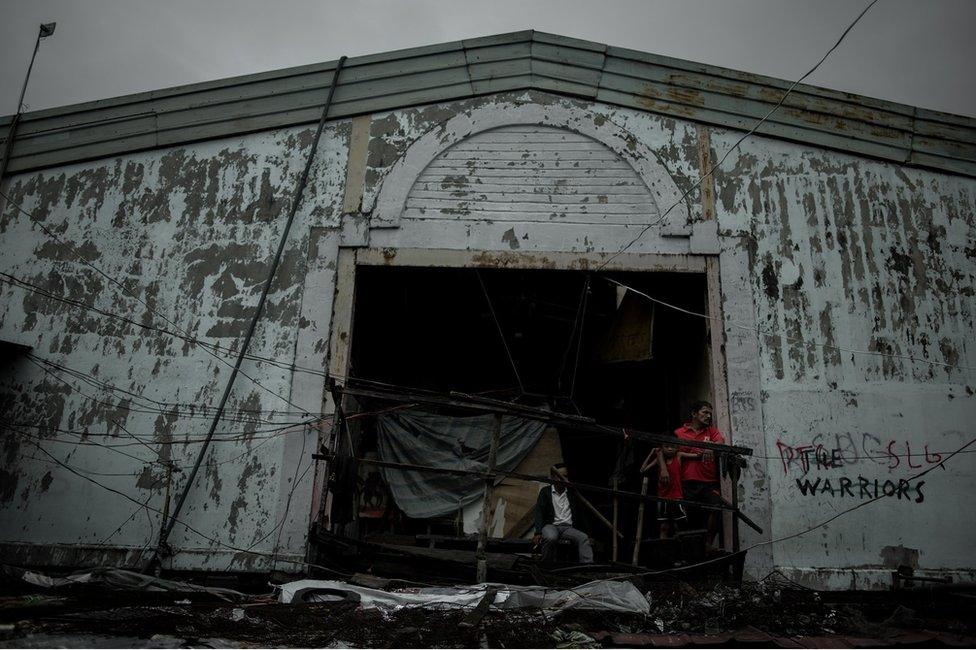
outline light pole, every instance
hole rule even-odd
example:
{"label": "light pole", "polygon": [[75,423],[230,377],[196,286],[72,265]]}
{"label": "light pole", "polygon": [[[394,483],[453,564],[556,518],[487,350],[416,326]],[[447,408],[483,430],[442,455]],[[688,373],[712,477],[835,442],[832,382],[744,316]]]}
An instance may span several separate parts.
{"label": "light pole", "polygon": [[10,123],[2,157],[0,160],[0,183],[6,173],[9,159],[15,137],[18,124],[22,114],[22,106],[31,72],[39,47],[40,40],[53,34],[56,26],[55,22],[40,25],[33,52],[22,87],[18,101],[16,112]]}

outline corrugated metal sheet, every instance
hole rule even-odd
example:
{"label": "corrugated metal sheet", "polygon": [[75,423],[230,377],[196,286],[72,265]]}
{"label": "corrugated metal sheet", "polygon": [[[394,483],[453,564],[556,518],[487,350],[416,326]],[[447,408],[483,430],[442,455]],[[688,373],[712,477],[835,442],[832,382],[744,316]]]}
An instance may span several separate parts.
{"label": "corrugated metal sheet", "polygon": [[[781,80],[533,31],[525,31],[348,59],[336,92],[333,116],[343,117],[504,91],[530,88],[575,96],[730,128],[749,129],[778,101],[789,84]],[[8,170],[20,171],[189,142],[314,122],[327,95],[336,63],[330,62],[156,91],[26,114],[21,123]],[[758,131],[765,135],[968,176],[976,176],[976,120],[840,92],[801,85]],[[0,119],[0,129],[9,124],[10,117]]]}
{"label": "corrugated metal sheet", "polygon": [[437,157],[418,178],[408,196],[403,217],[407,219],[448,219],[533,220],[557,223],[597,223],[614,224],[644,222],[659,214],[658,205],[630,164],[603,144],[575,132],[554,128],[530,126],[513,126],[494,129],[462,141]]}

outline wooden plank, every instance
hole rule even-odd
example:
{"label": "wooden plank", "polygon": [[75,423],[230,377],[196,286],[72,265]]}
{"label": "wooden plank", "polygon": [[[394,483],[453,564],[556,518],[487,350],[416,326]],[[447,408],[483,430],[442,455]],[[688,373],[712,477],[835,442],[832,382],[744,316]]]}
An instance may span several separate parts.
{"label": "wooden plank", "polygon": [[[619,549],[618,531],[619,529],[619,497],[615,493],[612,500],[612,554],[611,561],[615,563],[618,561]],[[615,492],[618,490],[618,479],[615,475],[612,480],[612,487]]]}
{"label": "wooden plank", "polygon": [[[893,161],[903,162],[905,158],[905,149],[895,145],[886,145],[864,141],[830,132],[815,130],[797,125],[784,124],[771,120],[762,124],[757,130],[758,134],[830,148]],[[616,91],[610,88],[601,88],[597,100],[606,102],[673,116],[744,131],[748,131],[757,125],[757,120],[750,117],[727,113],[644,97],[635,94]],[[971,170],[976,176],[976,163]]]}
{"label": "wooden plank", "polygon": [[[571,178],[613,178],[618,179],[622,176],[619,168],[558,168],[544,169],[536,167],[526,168],[510,166],[505,166],[498,168],[490,168],[482,166],[477,169],[477,176],[487,178],[535,178],[548,179]],[[435,161],[426,170],[421,178],[428,179],[436,174],[460,176],[467,176],[473,171],[464,166],[442,164]]]}
{"label": "wooden plank", "polygon": [[619,194],[608,191],[604,193],[543,193],[539,192],[503,193],[483,193],[478,185],[473,185],[470,189],[434,192],[424,191],[413,191],[407,199],[407,207],[441,207],[455,205],[459,202],[477,201],[486,205],[525,204],[533,204],[555,209],[567,205],[590,205],[593,212],[602,207],[614,205],[632,205],[645,206],[656,210],[656,205],[646,194],[637,194],[633,193]]}
{"label": "wooden plank", "polygon": [[598,72],[602,69],[606,58],[602,48],[587,50],[561,43],[544,40],[545,36],[533,40],[531,52],[534,58],[541,62],[550,62],[576,68],[583,68]]}
{"label": "wooden plank", "polygon": [[[602,88],[630,93],[654,102],[660,102],[687,107],[686,110],[701,109],[733,115],[751,121],[750,127],[766,115],[777,103],[779,97],[761,101],[746,99],[737,96],[720,94],[704,90],[688,89],[609,73],[605,73],[601,82]],[[858,120],[848,119],[841,115],[811,111],[792,107],[784,104],[767,118],[768,122],[784,125],[798,126],[811,131],[842,134],[846,137],[862,141],[907,148],[911,140],[910,124],[897,128],[883,124],[874,124]]]}
{"label": "wooden plank", "polygon": [[383,97],[400,95],[408,91],[415,93],[420,89],[434,89],[449,86],[467,86],[469,78],[466,68],[462,60],[458,66],[431,71],[427,71],[353,84],[341,83],[336,91],[335,101],[347,102],[366,99],[373,100]]}
{"label": "wooden plank", "polygon": [[[635,541],[632,556],[632,564],[638,565],[640,550],[643,537],[643,532],[645,505],[645,500],[643,499],[639,502],[636,526]],[[642,481],[641,490],[640,494],[643,497],[647,496],[649,479],[646,475]]]}
{"label": "wooden plank", "polygon": [[585,40],[539,31],[533,31],[534,42],[556,45],[580,50],[604,53],[608,47],[602,44]]}
{"label": "wooden plank", "polygon": [[530,182],[503,184],[478,182],[477,178],[473,181],[457,181],[441,177],[436,181],[418,180],[410,195],[420,199],[426,195],[457,196],[459,191],[491,195],[528,195],[541,194],[549,196],[567,195],[572,196],[591,195],[642,196],[647,195],[648,191],[643,185],[636,182],[621,181],[602,184],[594,184],[585,180],[572,179],[574,183],[556,183],[554,179],[539,179],[539,182]]}
{"label": "wooden plank", "polygon": [[[563,226],[574,224],[584,226],[613,226],[628,227],[640,230],[648,220],[658,216],[657,211],[641,215],[611,215],[600,213],[561,215],[558,211],[533,213],[536,218],[532,219],[528,213],[507,211],[503,212],[492,212],[475,210],[449,211],[409,208],[404,211],[402,219],[413,220],[450,221],[463,221],[469,224],[476,222],[505,222],[506,226],[521,223],[536,225],[540,222]],[[572,233],[560,232],[560,236],[564,241],[573,242]],[[607,242],[605,250],[610,251],[613,247]],[[591,237],[595,233],[584,233]],[[612,235],[608,233],[606,243]]]}
{"label": "wooden plank", "polygon": [[915,133],[921,136],[972,144],[976,142],[976,125],[972,125],[967,127],[947,124],[918,119],[915,123]]}
{"label": "wooden plank", "polygon": [[498,590],[495,586],[487,587],[485,594],[481,600],[472,611],[466,614],[458,624],[459,628],[473,628],[478,626],[489,610],[490,606],[494,603]]}
{"label": "wooden plank", "polygon": [[[713,75],[699,73],[666,66],[647,64],[609,56],[605,69],[607,73],[616,76],[631,77],[644,83],[651,83],[694,91],[704,91],[757,102],[774,104],[780,100],[789,85],[781,88]],[[911,130],[913,121],[911,115],[882,109],[847,100],[809,94],[798,88],[789,95],[784,103],[785,107],[833,115],[896,129]]]}
{"label": "wooden plank", "polygon": [[[496,263],[512,268],[529,269],[577,270],[594,267],[606,258],[607,253],[574,251],[533,251],[521,252],[516,255],[490,255],[486,258],[485,251],[430,248],[430,241],[424,241],[422,248],[403,244],[394,249],[396,255],[391,257],[389,248],[379,245],[359,250],[356,255],[357,265],[447,268],[480,268]],[[702,256],[661,252],[650,253],[633,251],[618,255],[607,267],[607,269],[648,272],[659,271],[679,273],[704,273],[705,267]],[[607,226],[608,251],[630,240],[642,226],[636,225]],[[497,232],[508,225],[456,223],[443,225],[458,231],[490,227]],[[569,237],[580,238],[591,230],[591,226],[577,227],[560,227]]]}
{"label": "wooden plank", "polygon": [[15,145],[15,155],[19,157],[43,154],[62,149],[92,146],[97,147],[104,142],[143,137],[147,134],[152,135],[156,128],[156,117],[151,114],[142,114],[128,118],[118,120],[108,125],[74,129],[70,131],[51,131],[32,134],[22,131],[19,125]]}
{"label": "wooden plank", "polygon": [[[612,104],[742,130],[750,128],[780,97],[790,82],[541,33],[520,32],[349,59],[336,95],[336,118],[469,97],[473,94],[530,88],[589,97]],[[336,63],[330,62],[184,86],[25,114],[12,157],[11,172],[69,163],[195,141],[315,122],[315,94],[324,92]],[[801,84],[759,132],[768,136],[976,177],[976,120]],[[141,118],[158,114],[160,129]],[[910,151],[912,129],[916,134],[916,146]]]}
{"label": "wooden plank", "polygon": [[495,78],[480,80],[472,80],[471,85],[473,93],[477,95],[484,95],[507,92],[526,89],[531,87],[531,75],[526,74],[516,76],[501,78]]}
{"label": "wooden plank", "polygon": [[[494,493],[496,501],[504,499],[506,504],[502,534],[506,537],[521,537],[525,532],[519,529],[524,526],[525,521],[532,525],[535,506],[539,491],[545,484],[540,482],[528,482],[510,478],[506,478],[495,486]],[[563,458],[559,436],[555,428],[547,427],[537,443],[521,461],[514,471],[521,474],[538,475],[546,476],[553,465],[563,462]]]}
{"label": "wooden plank", "polygon": [[[710,386],[716,424],[720,431],[726,432],[728,442],[732,442],[734,434],[731,430],[731,418],[725,354],[725,339],[719,259],[715,256],[708,256],[705,261],[706,267],[706,296],[707,312],[711,320],[706,320],[706,329],[709,340],[708,355]],[[706,174],[712,167],[710,130],[703,125],[697,128],[699,174]],[[715,197],[715,177],[709,174],[701,184],[701,206],[703,219],[716,220]],[[727,550],[738,550],[738,522],[731,516],[723,516],[723,537]],[[723,498],[732,499],[735,486],[724,476],[720,479]]]}
{"label": "wooden plank", "polygon": [[[476,555],[477,560],[476,573],[476,581],[481,584],[487,581],[487,557],[486,552],[488,533],[488,528],[491,516],[492,496],[494,480],[493,475],[485,478],[484,494]],[[495,413],[493,421],[487,466],[488,472],[494,472],[496,468],[501,426],[502,426],[502,413]]]}
{"label": "wooden plank", "polygon": [[[560,138],[557,134],[544,133],[534,134],[512,134],[498,133],[489,138],[480,138],[476,136],[455,145],[447,153],[469,152],[494,154],[554,152],[559,154],[566,153],[574,154],[578,152],[588,155],[600,154],[600,157],[619,157],[603,144],[589,139],[575,139],[569,140],[564,136]],[[518,141],[512,141],[504,137],[508,135],[516,137]],[[545,140],[546,136],[553,140]]]}
{"label": "wooden plank", "polygon": [[535,161],[546,162],[553,161],[568,164],[575,162],[602,163],[607,162],[623,162],[622,157],[605,147],[587,149],[579,147],[571,149],[559,149],[551,147],[535,147],[531,145],[521,147],[515,146],[497,147],[493,150],[476,150],[464,148],[453,147],[437,158],[442,161],[462,161],[466,163],[493,163],[499,161]]}
{"label": "wooden plank", "polygon": [[652,202],[606,204],[598,203],[590,205],[573,202],[556,204],[546,202],[536,203],[528,201],[511,202],[469,201],[462,200],[417,199],[407,198],[406,208],[433,210],[450,213],[459,211],[500,213],[515,212],[526,214],[585,215],[646,215],[658,213],[657,206]]}
{"label": "wooden plank", "polygon": [[925,153],[930,155],[967,161],[976,160],[976,144],[965,143],[944,139],[939,139],[930,137],[916,136],[912,144],[913,152]]}
{"label": "wooden plank", "polygon": [[[442,159],[432,163],[428,168],[431,171],[440,169],[461,170],[480,174],[482,170],[505,170],[530,169],[539,172],[559,171],[565,169],[577,169],[584,170],[587,168],[573,163],[582,161],[534,160],[527,159],[523,160],[500,161],[484,160],[476,161],[474,169],[462,166],[457,166],[458,159]],[[611,171],[622,172],[633,172],[632,168],[622,159],[599,160],[599,171],[607,172]]]}
{"label": "wooden plank", "polygon": [[[573,95],[593,99],[597,97],[599,84],[590,85],[581,83],[576,83],[551,77],[545,76],[535,73],[533,76],[533,87],[537,89],[553,93]],[[533,67],[537,65],[534,62]]]}
{"label": "wooden plank", "polygon": [[[594,88],[600,84],[601,78],[602,58],[601,54],[601,63],[594,69],[583,68],[576,65],[571,65],[537,58],[533,56],[532,67],[533,74],[556,80],[565,81],[590,88]],[[536,47],[532,52],[535,53]]]}
{"label": "wooden plank", "polygon": [[530,29],[518,31],[473,38],[462,40],[463,47],[468,50],[475,49],[480,47],[520,42],[531,42],[536,32]]}
{"label": "wooden plank", "polygon": [[[791,86],[793,82],[782,79],[679,59],[610,45],[607,46],[608,68],[612,59],[617,58],[632,62],[642,62],[646,64],[738,81],[750,84],[785,90]],[[805,94],[844,101],[856,101],[866,106],[911,116],[913,112],[913,107],[906,105],[799,83],[795,90]]]}
{"label": "wooden plank", "polygon": [[531,73],[531,59],[527,58],[521,58],[512,60],[478,63],[473,63],[468,65],[468,71],[471,81],[479,81],[489,79],[516,77],[524,75],[528,77]]}

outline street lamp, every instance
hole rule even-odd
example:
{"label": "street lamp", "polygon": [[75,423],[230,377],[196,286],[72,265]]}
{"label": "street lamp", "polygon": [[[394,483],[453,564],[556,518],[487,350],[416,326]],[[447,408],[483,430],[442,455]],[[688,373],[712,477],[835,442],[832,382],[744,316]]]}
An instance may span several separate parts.
{"label": "street lamp", "polygon": [[31,72],[39,47],[40,40],[53,34],[56,26],[55,22],[40,25],[33,52],[22,87],[18,101],[16,112],[10,123],[2,157],[0,161],[0,182],[6,173],[8,162],[17,128],[22,112],[23,102]]}

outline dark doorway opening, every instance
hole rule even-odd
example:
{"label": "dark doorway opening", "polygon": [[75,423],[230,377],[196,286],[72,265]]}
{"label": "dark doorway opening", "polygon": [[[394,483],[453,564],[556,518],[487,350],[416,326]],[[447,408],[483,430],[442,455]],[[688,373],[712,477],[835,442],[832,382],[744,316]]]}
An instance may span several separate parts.
{"label": "dark doorway opening", "polygon": [[[651,301],[596,274],[575,271],[363,266],[357,269],[350,376],[409,388],[480,395],[592,418],[601,423],[657,433],[669,433],[682,423],[691,402],[710,397],[708,321]],[[621,441],[619,437],[558,431],[562,457],[575,481],[606,486],[616,474],[620,489],[640,491],[639,468],[650,445]],[[706,312],[706,283],[703,273],[623,272],[608,277],[680,309],[701,313]],[[410,534],[452,527],[451,522],[407,521],[400,517],[387,522],[385,533]],[[367,416],[356,426],[357,447],[363,454],[376,453],[377,441]],[[621,528],[633,539],[635,502],[621,504]],[[654,508],[647,514],[646,535],[654,536]],[[609,498],[594,497],[594,505],[609,513]],[[597,528],[595,536],[609,546],[610,532]],[[462,533],[459,513],[452,531]]]}

